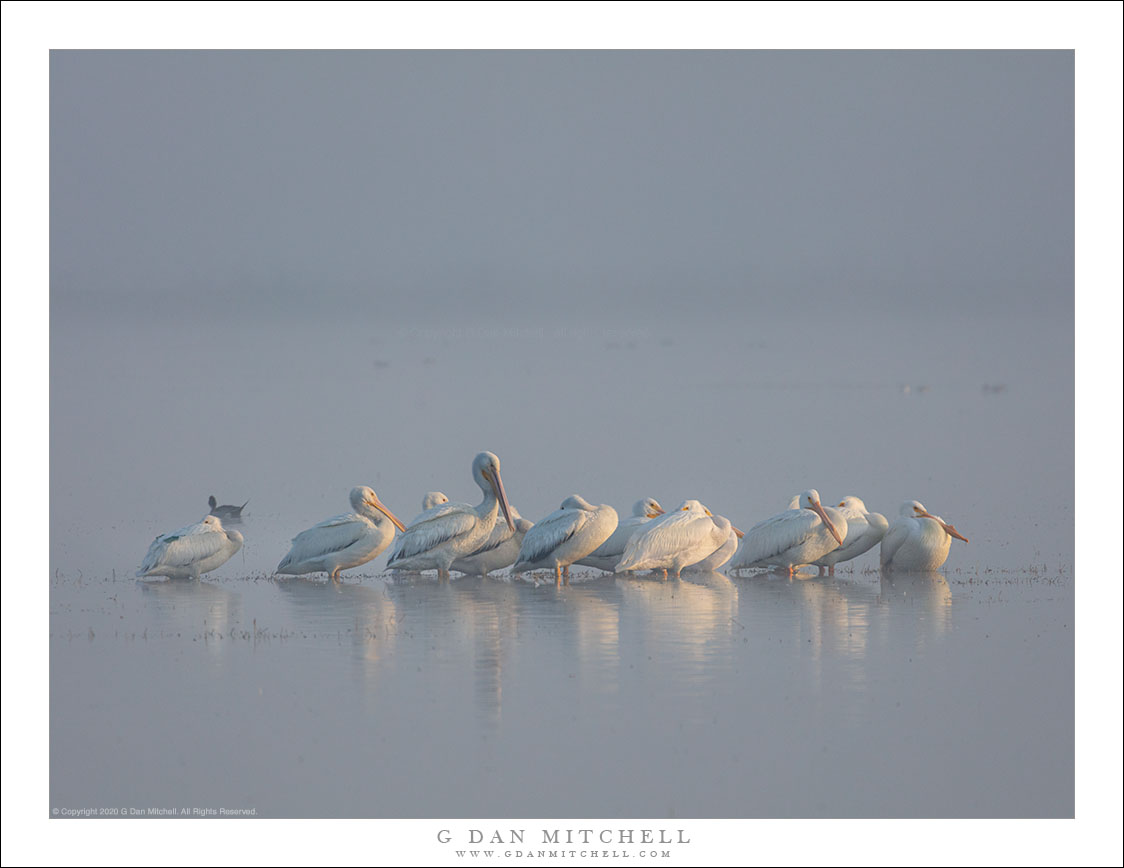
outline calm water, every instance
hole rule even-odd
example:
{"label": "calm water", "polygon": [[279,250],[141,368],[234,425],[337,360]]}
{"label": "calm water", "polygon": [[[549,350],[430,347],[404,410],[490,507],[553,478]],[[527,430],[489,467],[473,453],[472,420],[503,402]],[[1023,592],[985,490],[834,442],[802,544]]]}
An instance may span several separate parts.
{"label": "calm water", "polygon": [[[680,326],[377,329],[361,323],[67,322],[52,325],[52,421],[50,611],[51,807],[254,807],[260,816],[479,817],[1066,817],[1074,814],[1073,337],[1050,321],[936,321],[923,333],[879,322]],[[917,498],[972,539],[955,545],[942,576],[881,580],[873,551],[835,578],[591,579],[563,589],[490,579],[393,583],[380,575],[385,554],[340,584],[268,578],[296,532],[345,508],[350,487],[366,482],[405,520],[416,513],[425,490],[478,501],[468,464],[481,448],[498,453],[511,502],[535,520],[572,492],[624,509],[646,494],[668,505],[693,496],[745,528],[784,507],[794,493],[815,486],[829,503],[851,493],[892,518],[903,499]],[[224,503],[248,500],[244,551],[200,582],[139,582],[131,577],[154,535],[199,519],[212,492]]]}
{"label": "calm water", "polygon": [[51,804],[55,807],[174,805],[252,807],[265,816],[502,817],[1068,816],[1073,814],[1073,585],[1065,575],[935,575],[886,580],[865,572],[828,578],[732,578],[715,573],[677,581],[599,578],[559,589],[486,579],[394,582],[372,576],[340,585],[298,579],[155,582],[58,579],[52,585],[51,646],[52,761]]}

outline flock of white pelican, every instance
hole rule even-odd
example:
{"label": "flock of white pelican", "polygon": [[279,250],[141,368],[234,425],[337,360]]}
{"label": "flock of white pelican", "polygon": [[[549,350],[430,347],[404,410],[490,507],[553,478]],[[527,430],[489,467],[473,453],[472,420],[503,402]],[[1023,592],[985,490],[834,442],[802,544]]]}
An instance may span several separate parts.
{"label": "flock of white pelican", "polygon": [[[816,490],[810,489],[793,498],[788,509],[758,523],[743,533],[724,517],[715,515],[697,500],[686,500],[669,513],[651,496],[635,502],[632,515],[620,521],[614,508],[605,504],[595,506],[576,494],[563,499],[560,508],[534,523],[523,519],[508,502],[496,454],[482,451],[472,462],[472,476],[484,495],[479,505],[452,502],[441,492],[428,492],[422,500],[423,511],[405,526],[367,485],[354,488],[349,495],[353,512],[331,517],[299,533],[275,571],[279,574],[300,575],[323,572],[337,582],[341,571],[368,563],[393,544],[387,567],[402,574],[436,569],[439,579],[448,579],[452,570],[479,576],[510,567],[513,575],[542,570],[553,570],[557,584],[569,580],[570,565],[590,566],[610,573],[653,571],[678,578],[683,571],[740,570],[775,567],[793,576],[798,566],[812,565],[832,575],[836,564],[856,558],[879,544],[882,570],[932,571],[947,560],[952,538],[968,541],[954,526],[931,514],[918,501],[907,501],[892,525],[882,514],[869,512],[861,499],[848,495],[835,507],[824,507]],[[241,523],[241,507],[219,506],[212,495],[209,513],[201,522],[155,538],[137,575],[193,579],[222,565],[243,546],[242,534],[223,525]]]}

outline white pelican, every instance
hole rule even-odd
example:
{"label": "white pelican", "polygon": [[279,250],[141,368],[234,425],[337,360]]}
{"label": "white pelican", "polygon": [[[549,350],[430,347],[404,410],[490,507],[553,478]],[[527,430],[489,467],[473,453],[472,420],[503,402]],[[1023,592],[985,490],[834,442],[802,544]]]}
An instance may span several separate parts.
{"label": "white pelican", "polygon": [[422,510],[424,511],[449,502],[448,497],[443,493],[439,491],[430,491],[425,494],[422,501]]}
{"label": "white pelican", "polygon": [[338,581],[340,571],[364,564],[376,557],[389,545],[394,536],[394,527],[404,531],[403,524],[378,498],[374,491],[366,486],[358,486],[350,491],[350,501],[354,512],[334,516],[298,534],[292,541],[291,549],[277,567],[277,574],[300,575],[317,572],[327,572],[331,580]]}
{"label": "white pelican", "polygon": [[774,566],[786,568],[791,578],[796,566],[811,563],[841,545],[847,532],[846,517],[837,510],[822,507],[818,492],[812,488],[799,495],[800,506],[775,515],[758,523],[745,534],[738,552],[729,567],[735,571],[747,568]]}
{"label": "white pelican", "polygon": [[559,508],[535,524],[527,532],[520,548],[518,561],[513,568],[513,574],[552,567],[555,571],[557,584],[562,582],[564,569],[567,579],[570,565],[591,553],[611,536],[618,523],[617,513],[611,506],[604,504],[595,507],[577,494],[566,497]]}
{"label": "white pelican", "polygon": [[713,572],[718,570],[732,558],[736,551],[740,539],[744,537],[744,533],[731,524],[725,543],[712,554],[706,558],[686,568],[688,572],[695,573]]}
{"label": "white pelican", "polygon": [[496,570],[512,566],[518,558],[520,548],[526,533],[534,524],[523,518],[513,506],[509,510],[515,526],[515,531],[510,530],[506,522],[497,520],[491,534],[475,551],[454,561],[450,569],[470,575],[485,575]]}
{"label": "white pelican", "polygon": [[638,529],[665,512],[655,498],[647,497],[637,501],[634,505],[631,516],[619,521],[617,527],[609,538],[589,555],[576,561],[577,565],[589,566],[609,572],[613,572],[623,553],[628,540]]}
{"label": "white pelican", "polygon": [[219,505],[215,497],[212,494],[208,499],[210,514],[218,518],[225,524],[242,524],[242,511],[248,503],[248,500],[240,506],[228,505]]}
{"label": "white pelican", "polygon": [[221,520],[212,515],[207,515],[200,522],[157,537],[150,546],[142,564],[136,575],[140,577],[157,576],[198,579],[200,575],[216,569],[232,557],[243,546],[243,537],[238,531],[224,529]]}
{"label": "white pelican", "polygon": [[881,570],[930,571],[938,569],[947,559],[953,537],[968,543],[968,539],[960,534],[953,525],[944,522],[940,517],[931,515],[919,501],[907,501],[902,505],[899,516],[890,526],[882,540],[880,555]]}
{"label": "white pelican", "polygon": [[871,549],[881,541],[890,525],[882,514],[869,512],[861,499],[854,496],[847,496],[842,499],[837,508],[846,517],[847,529],[843,544],[826,555],[812,562],[822,573],[825,566],[829,575],[834,575],[834,564],[851,560]]}
{"label": "white pelican", "polygon": [[616,566],[616,572],[639,570],[662,570],[665,578],[671,569],[678,579],[682,569],[706,559],[726,544],[733,527],[727,518],[714,515],[697,500],[687,500],[671,512],[649,522],[633,534],[627,543],[622,557]]}
{"label": "white pelican", "polygon": [[[422,498],[422,511],[409,522],[408,528],[441,513],[436,512],[437,508],[449,503],[449,499],[442,491],[429,491]],[[388,558],[388,562],[393,561],[400,547],[403,538],[400,534],[394,541],[394,545]],[[392,566],[390,570],[396,570]]]}
{"label": "white pelican", "polygon": [[447,579],[452,565],[457,558],[474,552],[491,534],[500,508],[510,530],[514,532],[515,527],[500,474],[500,460],[492,452],[481,452],[475,458],[472,465],[473,478],[484,493],[484,500],[476,507],[463,503],[446,503],[423,512],[406,530],[388,561],[388,567],[396,570],[413,571],[436,569],[440,578]]}

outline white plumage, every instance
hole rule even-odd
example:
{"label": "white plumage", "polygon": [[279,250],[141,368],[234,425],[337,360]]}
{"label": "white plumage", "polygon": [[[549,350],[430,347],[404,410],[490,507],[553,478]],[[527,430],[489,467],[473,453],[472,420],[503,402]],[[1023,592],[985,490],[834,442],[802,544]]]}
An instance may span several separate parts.
{"label": "white plumage", "polygon": [[829,575],[834,575],[835,564],[851,560],[870,550],[882,540],[889,526],[887,519],[882,514],[869,512],[861,499],[854,496],[845,496],[836,508],[845,516],[847,529],[843,544],[826,555],[812,562],[816,566],[821,568],[821,573],[826,566]]}
{"label": "white plumage", "polygon": [[919,572],[936,570],[946,561],[953,537],[968,542],[952,525],[944,522],[940,517],[931,515],[919,501],[907,501],[902,505],[899,516],[890,526],[882,540],[880,555],[880,564],[883,571],[897,570]]}
{"label": "white plumage", "polygon": [[[420,522],[430,519],[442,513],[437,512],[438,508],[449,503],[449,498],[441,491],[429,491],[422,498],[422,511],[407,524],[407,529],[416,525]],[[395,572],[395,567],[389,567],[389,563],[393,562],[399,551],[403,537],[401,534],[395,538],[388,560],[388,568]]]}
{"label": "white plumage", "polygon": [[662,570],[666,579],[669,570],[673,570],[678,579],[683,568],[698,563],[713,554],[727,542],[732,526],[728,519],[714,515],[697,500],[687,500],[674,510],[649,522],[635,533],[628,541],[621,559],[616,566],[616,572],[640,570]]}
{"label": "white plumage", "polygon": [[717,571],[727,563],[734,555],[737,549],[740,540],[745,534],[731,524],[726,540],[716,551],[704,559],[685,568],[689,573],[700,573]]}
{"label": "white plumage", "polygon": [[633,507],[632,515],[619,521],[617,526],[609,538],[589,555],[576,561],[577,565],[589,566],[609,572],[613,572],[622,555],[629,538],[640,528],[665,512],[655,498],[647,497],[636,502]]}
{"label": "white plumage", "polygon": [[760,522],[747,531],[730,566],[732,570],[774,566],[786,568],[791,577],[796,566],[811,563],[841,545],[847,531],[845,516],[837,510],[823,508],[817,491],[811,488],[799,496],[800,508],[787,510]]}
{"label": "white plumage", "polygon": [[456,559],[474,552],[490,536],[497,518],[497,511],[501,509],[509,529],[514,533],[515,527],[500,474],[500,461],[492,452],[482,452],[475,457],[472,467],[473,478],[484,494],[484,500],[476,507],[466,503],[446,503],[425,511],[405,530],[388,561],[388,568],[408,571],[436,569],[440,578],[448,578],[450,568]]}
{"label": "white plumage", "polygon": [[521,545],[526,533],[534,525],[530,521],[522,518],[512,505],[511,514],[515,528],[513,532],[505,522],[497,519],[491,534],[480,546],[469,555],[459,558],[452,563],[451,569],[470,575],[486,575],[496,570],[512,566],[518,558]]}
{"label": "white plumage", "polygon": [[334,516],[302,532],[292,539],[291,549],[277,567],[278,574],[301,575],[317,572],[327,572],[333,581],[338,580],[340,571],[362,565],[377,557],[390,543],[394,536],[395,528],[404,529],[402,523],[378,498],[374,491],[366,486],[358,486],[350,491],[350,502],[354,512]]}
{"label": "white plumage", "polygon": [[449,499],[445,494],[439,491],[430,491],[425,494],[422,501],[422,510],[424,511],[443,504],[448,503]]}
{"label": "white plumage", "polygon": [[560,508],[533,525],[525,535],[513,573],[552,568],[556,571],[556,581],[561,583],[564,573],[568,577],[569,566],[592,552],[612,535],[618,523],[617,513],[611,506],[604,504],[595,507],[577,494],[565,498]]}
{"label": "white plumage", "polygon": [[138,577],[157,576],[198,579],[200,575],[216,569],[232,557],[243,546],[243,537],[238,531],[225,529],[219,519],[212,515],[206,515],[200,522],[157,537],[150,546],[140,568],[137,573]]}

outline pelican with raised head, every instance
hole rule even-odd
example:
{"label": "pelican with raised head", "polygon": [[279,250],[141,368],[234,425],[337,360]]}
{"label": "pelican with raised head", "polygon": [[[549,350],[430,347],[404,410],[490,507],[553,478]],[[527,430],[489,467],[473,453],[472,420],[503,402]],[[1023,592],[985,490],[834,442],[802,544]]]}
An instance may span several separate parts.
{"label": "pelican with raised head", "polygon": [[947,559],[953,537],[967,543],[968,539],[959,533],[954,526],[929,513],[921,503],[915,500],[905,502],[900,509],[900,515],[889,527],[881,542],[880,565],[883,571],[896,570],[900,571],[921,572],[937,570]]}
{"label": "pelican with raised head", "polygon": [[733,528],[728,519],[714,515],[697,500],[686,500],[674,510],[649,522],[631,536],[616,567],[617,572],[648,570],[662,570],[665,580],[670,569],[678,579],[683,569],[710,557],[726,544]]}
{"label": "pelican with raised head", "polygon": [[291,549],[277,567],[277,574],[300,575],[326,571],[332,581],[338,581],[340,572],[366,563],[378,556],[393,540],[396,528],[404,531],[404,525],[379,499],[371,488],[365,485],[352,488],[349,497],[353,512],[338,515],[327,519],[302,532],[292,539]]}
{"label": "pelican with raised head", "polygon": [[501,509],[508,529],[514,533],[515,527],[500,473],[500,459],[492,452],[481,452],[475,458],[472,465],[473,478],[484,494],[484,499],[478,506],[462,503],[449,502],[425,511],[407,528],[388,561],[388,568],[409,571],[437,569],[439,578],[447,579],[454,560],[477,550],[491,534]]}
{"label": "pelican with raised head", "polygon": [[618,523],[617,513],[610,505],[602,504],[596,507],[575,493],[562,501],[560,508],[533,525],[527,532],[520,548],[518,560],[513,569],[513,574],[543,569],[554,569],[557,583],[569,578],[569,566],[591,553],[610,537]]}
{"label": "pelican with raised head", "polygon": [[619,521],[617,527],[607,540],[589,555],[576,561],[578,565],[594,567],[609,572],[613,572],[623,553],[628,540],[635,532],[653,519],[666,513],[655,498],[647,497],[636,502],[633,507],[632,515]]}
{"label": "pelican with raised head", "polygon": [[225,529],[220,519],[213,515],[207,515],[200,522],[159,536],[152,542],[136,575],[140,577],[162,576],[173,579],[180,578],[198,579],[200,575],[216,569],[232,557],[243,546],[243,537],[238,531]]}
{"label": "pelican with raised head", "polygon": [[747,531],[730,566],[733,571],[750,568],[781,567],[787,570],[789,577],[794,575],[795,567],[813,562],[841,545],[847,533],[846,517],[836,509],[822,507],[818,491],[811,489],[803,492],[798,499],[799,507],[786,510],[760,522]]}

